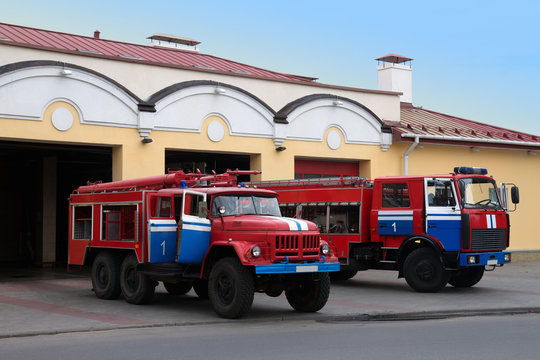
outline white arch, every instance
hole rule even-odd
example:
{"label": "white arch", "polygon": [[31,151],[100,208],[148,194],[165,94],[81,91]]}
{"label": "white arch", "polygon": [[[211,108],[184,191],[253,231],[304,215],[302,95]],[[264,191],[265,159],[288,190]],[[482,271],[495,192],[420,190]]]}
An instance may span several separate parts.
{"label": "white arch", "polygon": [[41,120],[45,107],[55,101],[60,100],[70,103],[78,110],[83,124],[96,124],[110,126],[137,127],[137,101],[131,97],[116,85],[92,73],[73,68],[65,68],[70,71],[70,75],[62,75],[63,66],[45,65],[46,66],[25,67],[0,75],[0,116],[30,120]]}
{"label": "white arch", "polygon": [[342,132],[345,138],[345,143],[380,145],[382,131],[380,122],[368,111],[352,102],[347,101],[341,98],[338,105],[334,104],[335,99],[330,98],[317,99],[306,103],[294,109],[287,117],[289,124],[286,138],[289,139],[311,141],[322,141],[324,134],[328,128],[333,126],[339,128]]}
{"label": "white arch", "polygon": [[226,92],[216,93],[216,85],[205,84],[203,85],[195,85],[183,88],[157,101],[155,105],[156,110],[154,126],[154,130],[193,132],[200,132],[204,121],[208,116],[215,114],[224,119],[229,127],[230,135],[260,137],[273,137],[273,113],[253,98],[242,92],[228,87],[220,87]]}

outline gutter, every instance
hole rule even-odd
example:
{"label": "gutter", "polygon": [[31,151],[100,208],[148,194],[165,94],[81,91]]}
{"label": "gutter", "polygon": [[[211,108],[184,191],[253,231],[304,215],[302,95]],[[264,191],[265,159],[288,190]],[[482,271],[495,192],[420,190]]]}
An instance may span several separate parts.
{"label": "gutter", "polygon": [[[413,143],[405,153],[404,156],[404,174],[405,176],[408,175],[408,158],[410,153],[416,148],[419,143],[420,135],[416,135],[415,137],[414,135],[414,141]],[[408,135],[410,134],[406,134],[404,135]]]}
{"label": "gutter", "polygon": [[535,147],[540,147],[540,143],[535,142],[517,141],[510,140],[488,139],[465,137],[446,136],[440,135],[429,135],[413,134],[408,133],[404,134],[400,134],[402,138],[414,138],[416,143],[417,139],[435,140],[454,141],[465,142],[486,143],[504,145],[528,146]]}

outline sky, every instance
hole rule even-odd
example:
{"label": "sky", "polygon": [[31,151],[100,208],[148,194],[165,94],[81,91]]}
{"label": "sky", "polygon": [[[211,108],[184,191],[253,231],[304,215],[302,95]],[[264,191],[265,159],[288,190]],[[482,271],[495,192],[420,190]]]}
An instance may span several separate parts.
{"label": "sky", "polygon": [[197,1],[171,0],[131,1],[73,0],[0,0],[0,22],[89,36],[96,30],[101,30],[101,38],[147,45],[147,37],[158,32],[187,37],[201,42],[199,49],[204,53],[279,72],[315,77],[322,83],[368,89],[377,89],[377,58],[392,53],[413,58],[413,104],[432,110],[531,134],[540,135],[540,2],[531,0],[498,1],[468,0],[441,1],[393,0],[376,1],[262,0]]}

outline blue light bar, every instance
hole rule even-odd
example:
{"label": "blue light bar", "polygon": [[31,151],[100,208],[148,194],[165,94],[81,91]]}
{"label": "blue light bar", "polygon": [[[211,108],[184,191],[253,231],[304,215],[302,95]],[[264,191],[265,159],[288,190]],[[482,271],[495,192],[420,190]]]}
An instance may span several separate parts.
{"label": "blue light bar", "polygon": [[454,173],[459,174],[470,174],[487,175],[488,171],[484,168],[474,167],[455,167],[454,169]]}

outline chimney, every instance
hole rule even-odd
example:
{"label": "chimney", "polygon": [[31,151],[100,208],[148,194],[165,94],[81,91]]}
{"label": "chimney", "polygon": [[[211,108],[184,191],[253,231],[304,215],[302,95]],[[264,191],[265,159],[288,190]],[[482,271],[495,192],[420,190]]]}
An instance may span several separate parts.
{"label": "chimney", "polygon": [[388,91],[400,92],[404,93],[400,97],[400,102],[412,103],[412,69],[411,62],[413,59],[394,54],[390,54],[376,59],[378,62],[378,89]]}
{"label": "chimney", "polygon": [[96,39],[100,39],[100,32],[99,30],[95,30],[94,33],[94,38]]}

